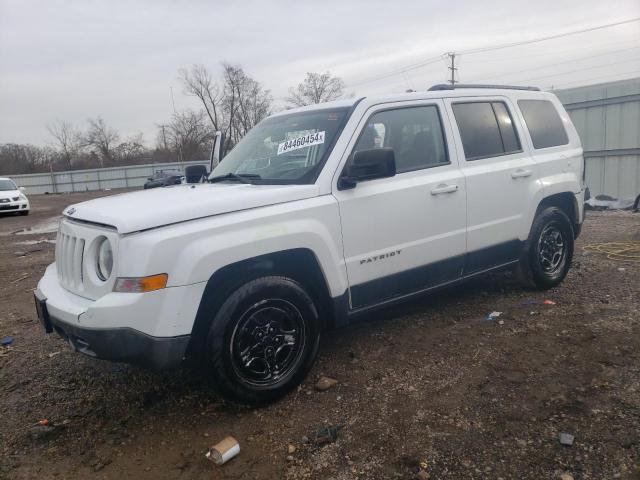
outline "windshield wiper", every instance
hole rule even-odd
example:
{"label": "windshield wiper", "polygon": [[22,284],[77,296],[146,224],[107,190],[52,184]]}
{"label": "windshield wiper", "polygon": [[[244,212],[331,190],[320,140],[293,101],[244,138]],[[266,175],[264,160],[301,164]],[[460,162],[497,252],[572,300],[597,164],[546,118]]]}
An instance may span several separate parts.
{"label": "windshield wiper", "polygon": [[213,183],[230,180],[231,181],[237,181],[237,182],[249,184],[253,182],[250,180],[257,180],[261,179],[260,175],[254,174],[243,174],[229,173],[222,175],[213,177],[208,180],[209,183]]}

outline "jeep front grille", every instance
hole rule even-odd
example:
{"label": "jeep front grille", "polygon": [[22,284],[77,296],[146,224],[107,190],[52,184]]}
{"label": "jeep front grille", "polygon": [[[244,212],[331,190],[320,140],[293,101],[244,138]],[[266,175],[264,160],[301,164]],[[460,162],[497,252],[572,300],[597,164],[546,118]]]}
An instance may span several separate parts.
{"label": "jeep front grille", "polygon": [[83,279],[83,258],[84,254],[85,240],[74,236],[59,232],[56,244],[56,262],[58,275],[60,282],[64,287],[76,289],[82,285]]}

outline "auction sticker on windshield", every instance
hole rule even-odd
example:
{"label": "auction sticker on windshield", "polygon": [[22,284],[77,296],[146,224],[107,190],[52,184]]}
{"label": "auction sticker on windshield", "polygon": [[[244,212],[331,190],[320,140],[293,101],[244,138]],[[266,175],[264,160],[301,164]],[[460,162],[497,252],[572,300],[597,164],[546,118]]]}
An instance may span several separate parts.
{"label": "auction sticker on windshield", "polygon": [[287,152],[323,143],[325,142],[325,131],[319,131],[321,132],[312,133],[288,140],[279,144],[278,147],[277,155],[283,154]]}

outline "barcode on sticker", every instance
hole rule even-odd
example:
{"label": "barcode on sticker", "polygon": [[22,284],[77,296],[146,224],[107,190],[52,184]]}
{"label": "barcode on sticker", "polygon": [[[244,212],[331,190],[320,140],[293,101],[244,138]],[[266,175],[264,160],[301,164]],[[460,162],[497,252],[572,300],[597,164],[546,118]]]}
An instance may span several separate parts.
{"label": "barcode on sticker", "polygon": [[321,132],[312,133],[305,135],[280,143],[278,146],[277,156],[287,152],[311,146],[324,143],[325,139],[325,131],[319,131]]}

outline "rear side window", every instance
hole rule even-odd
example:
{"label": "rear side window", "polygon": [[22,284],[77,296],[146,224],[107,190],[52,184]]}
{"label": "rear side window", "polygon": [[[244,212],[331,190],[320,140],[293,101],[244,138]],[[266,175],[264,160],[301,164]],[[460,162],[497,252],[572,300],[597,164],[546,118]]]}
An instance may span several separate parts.
{"label": "rear side window", "polygon": [[523,115],[527,127],[531,136],[534,148],[539,149],[569,144],[569,142],[567,134],[562,121],[555,107],[550,101],[542,100],[519,100],[518,105]]}
{"label": "rear side window", "polygon": [[516,132],[513,120],[506,105],[502,102],[472,102],[470,103],[457,103],[452,106],[462,141],[466,160],[473,160],[504,155],[521,151],[520,142]]}
{"label": "rear side window", "polygon": [[376,113],[371,116],[355,147],[354,152],[361,150],[390,147],[394,149],[397,173],[401,173],[448,164],[448,159],[444,134],[438,108],[434,106],[409,107],[382,111]]}

